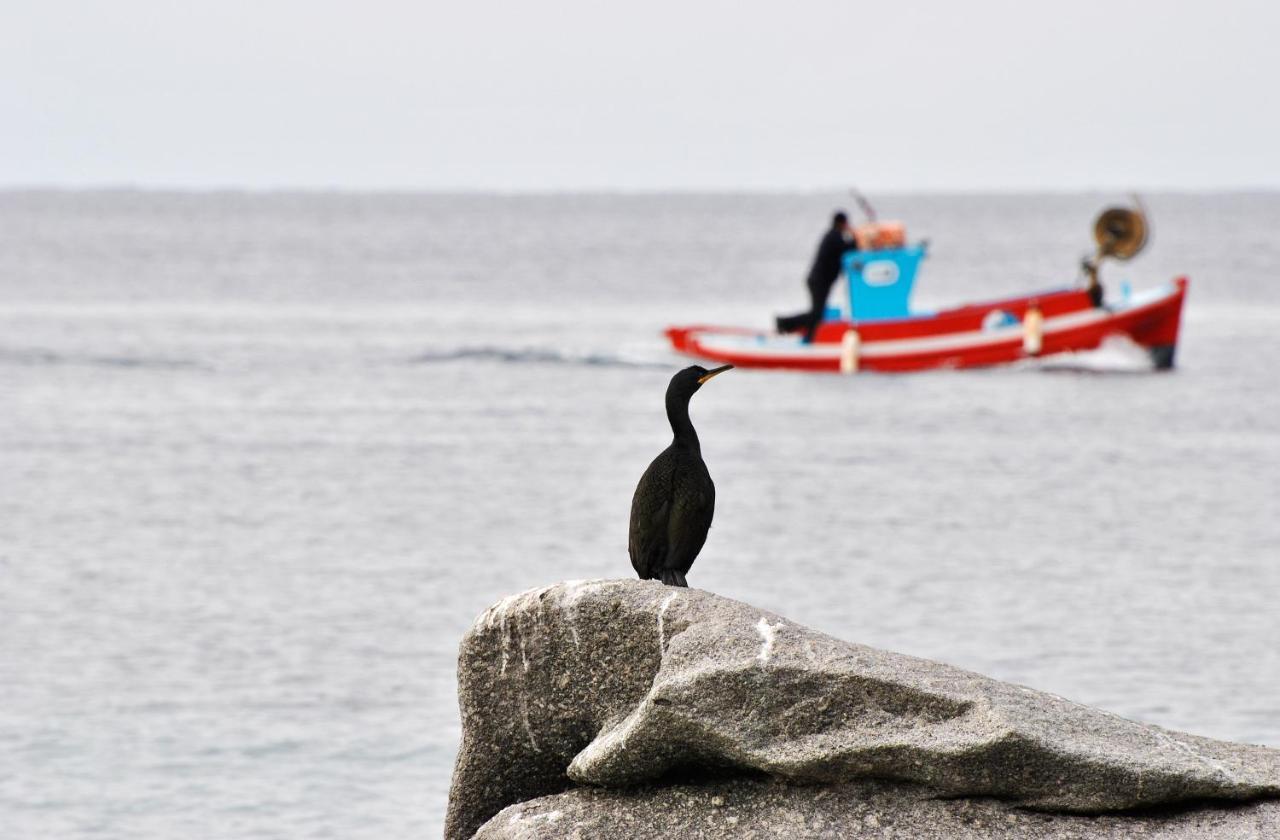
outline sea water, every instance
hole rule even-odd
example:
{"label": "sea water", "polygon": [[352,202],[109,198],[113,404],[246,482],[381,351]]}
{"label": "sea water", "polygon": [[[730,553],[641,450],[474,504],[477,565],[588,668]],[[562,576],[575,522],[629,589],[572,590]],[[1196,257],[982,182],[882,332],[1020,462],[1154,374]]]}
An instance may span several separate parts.
{"label": "sea water", "polygon": [[[804,271],[839,194],[499,196],[169,193],[0,193],[0,824],[11,838],[373,838],[438,836],[459,732],[454,673],[458,640],[476,615],[502,595],[568,578],[631,577],[625,542],[631,492],[645,465],[670,439],[661,401],[669,375],[687,362],[666,348],[661,328],[684,321],[768,326],[774,313],[805,308]],[[718,492],[715,525],[689,581],[846,639],[951,663],[1145,721],[1210,736],[1280,747],[1280,194],[1146,196],[1155,235],[1143,256],[1104,271],[1113,293],[1191,276],[1177,370],[1157,375],[1134,346],[984,371],[842,377],[736,370],[697,394],[691,409]],[[1096,212],[1118,195],[879,196],[880,216],[905,220],[911,237],[931,240],[915,303],[925,308],[1075,282]]]}

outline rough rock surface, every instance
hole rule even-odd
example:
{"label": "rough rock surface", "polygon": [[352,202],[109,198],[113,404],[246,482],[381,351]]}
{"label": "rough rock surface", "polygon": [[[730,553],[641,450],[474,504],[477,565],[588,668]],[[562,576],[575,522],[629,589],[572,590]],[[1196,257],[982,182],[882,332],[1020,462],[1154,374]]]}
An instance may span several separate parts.
{"label": "rough rock surface", "polygon": [[648,786],[623,790],[582,788],[509,806],[482,826],[475,840],[669,840],[674,837],[707,840],[844,840],[1135,840],[1274,840],[1280,836],[1280,802],[1273,801],[1226,807],[1193,807],[1155,813],[1088,816],[1027,811],[993,799],[943,798],[923,787],[907,783],[865,781],[819,786],[796,786],[755,780],[699,785]]}
{"label": "rough rock surface", "polygon": [[[1280,796],[1280,750],[1221,742],[1136,723],[1059,698],[940,664],[840,641],[756,608],[700,591],[637,581],[569,582],[508,597],[485,612],[463,639],[459,660],[459,693],[464,728],[450,798],[445,836],[465,839],[503,808],[580,785],[629,787],[681,774],[715,772],[831,786],[868,778],[916,783],[939,797],[999,797],[1007,805],[1086,815],[1204,800],[1245,801]],[[818,794],[803,789],[776,794],[780,803]],[[564,801],[578,803],[606,794],[574,791]]]}

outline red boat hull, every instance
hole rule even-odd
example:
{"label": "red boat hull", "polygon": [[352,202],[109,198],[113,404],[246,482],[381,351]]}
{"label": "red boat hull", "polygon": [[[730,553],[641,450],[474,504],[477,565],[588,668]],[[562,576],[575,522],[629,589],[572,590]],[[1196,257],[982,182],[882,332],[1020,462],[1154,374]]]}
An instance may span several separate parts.
{"label": "red boat hull", "polygon": [[[1134,301],[1115,308],[1094,308],[1083,290],[1065,290],[958,307],[929,316],[859,323],[830,321],[821,326],[812,344],[803,344],[794,338],[778,337],[743,328],[704,326],[672,327],[665,331],[677,352],[735,366],[834,372],[856,370],[903,372],[942,368],[973,368],[1009,363],[1033,357],[1096,349],[1108,336],[1124,335],[1150,351],[1158,368],[1172,367],[1188,280],[1180,276],[1168,289],[1133,297]],[[1026,340],[1023,322],[1032,305],[1039,309],[1043,319],[1038,350]],[[856,333],[856,358],[851,366],[847,334]],[[1004,320],[994,329],[988,324],[994,312]]]}

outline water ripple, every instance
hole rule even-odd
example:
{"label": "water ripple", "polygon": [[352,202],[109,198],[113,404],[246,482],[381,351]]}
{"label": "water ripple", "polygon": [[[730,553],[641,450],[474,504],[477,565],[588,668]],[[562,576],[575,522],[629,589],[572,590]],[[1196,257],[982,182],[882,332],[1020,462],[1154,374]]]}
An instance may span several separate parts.
{"label": "water ripple", "polygon": [[551,348],[529,347],[507,347],[484,345],[428,352],[412,358],[410,362],[424,364],[447,363],[463,361],[488,361],[509,364],[556,364],[578,366],[662,369],[671,369],[671,362],[597,352],[577,352]]}

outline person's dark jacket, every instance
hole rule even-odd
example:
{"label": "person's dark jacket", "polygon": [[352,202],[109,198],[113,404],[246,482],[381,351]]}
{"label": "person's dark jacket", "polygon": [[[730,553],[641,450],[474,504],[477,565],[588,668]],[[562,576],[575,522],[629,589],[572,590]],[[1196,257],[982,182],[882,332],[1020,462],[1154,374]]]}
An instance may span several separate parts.
{"label": "person's dark jacket", "polygon": [[838,277],[842,268],[842,257],[847,251],[858,250],[855,242],[845,240],[840,228],[834,227],[823,236],[808,277],[809,286],[830,287]]}

